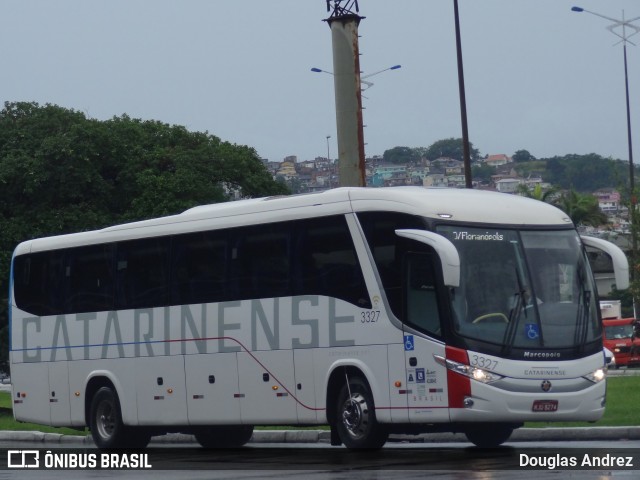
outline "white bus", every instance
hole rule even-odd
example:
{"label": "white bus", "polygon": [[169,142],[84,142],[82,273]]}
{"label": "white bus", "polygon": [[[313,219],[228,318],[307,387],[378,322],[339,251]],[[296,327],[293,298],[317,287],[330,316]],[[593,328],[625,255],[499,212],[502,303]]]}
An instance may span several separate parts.
{"label": "white bus", "polygon": [[497,446],[525,421],[595,421],[605,409],[605,375],[601,321],[593,278],[583,244],[599,247],[613,256],[618,289],[628,287],[628,267],[623,252],[608,242],[580,237],[565,213],[544,203],[517,196],[471,190],[402,187],[381,189],[343,188],[318,194],[247,200],[194,208],[178,215],[63,236],[26,241],[16,248],[12,264],[10,304],[10,357],[15,419],[56,426],[89,427],[97,447],[145,447],[152,435],[168,432],[191,432],[204,447],[240,446],[249,441],[255,425],[330,425],[332,444],[356,448],[380,448],[390,433],[463,432],[477,446]]}

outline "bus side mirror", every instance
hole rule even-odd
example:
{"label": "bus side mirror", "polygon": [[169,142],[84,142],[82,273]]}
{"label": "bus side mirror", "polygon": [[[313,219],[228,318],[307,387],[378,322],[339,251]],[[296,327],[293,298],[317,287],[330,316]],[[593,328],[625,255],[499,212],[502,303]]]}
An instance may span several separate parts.
{"label": "bus side mirror", "polygon": [[443,236],[429,231],[413,229],[401,229],[395,231],[396,235],[428,245],[434,249],[438,255],[441,261],[444,284],[450,287],[458,287],[460,284],[460,261],[458,252],[453,243]]}
{"label": "bus side mirror", "polygon": [[613,266],[616,283],[616,288],[619,290],[623,290],[629,288],[629,267],[627,258],[623,251],[613,243],[598,238],[587,236],[581,236],[581,239],[584,245],[603,251],[611,257]]}

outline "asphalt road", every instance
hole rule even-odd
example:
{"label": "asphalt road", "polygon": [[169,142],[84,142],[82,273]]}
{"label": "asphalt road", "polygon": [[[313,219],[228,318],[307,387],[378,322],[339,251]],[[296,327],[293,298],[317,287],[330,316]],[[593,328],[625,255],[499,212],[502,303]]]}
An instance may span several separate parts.
{"label": "asphalt road", "polygon": [[[417,437],[424,442],[389,442],[382,450],[375,452],[354,452],[341,447],[331,447],[324,436],[327,432],[260,432],[245,448],[234,450],[206,450],[196,447],[191,439],[183,437],[158,437],[145,452],[152,469],[65,470],[27,469],[7,469],[8,450],[37,450],[42,457],[48,452],[66,455],[70,453],[102,455],[91,443],[75,437],[27,432],[0,432],[0,479],[50,479],[69,480],[89,478],[147,479],[154,480],[174,479],[187,480],[216,479],[284,479],[325,480],[396,479],[409,480],[433,477],[442,480],[476,479],[481,480],[501,479],[538,480],[542,477],[595,480],[622,479],[640,479],[640,427],[615,428],[549,429],[519,429],[505,446],[492,450],[477,449],[454,435]],[[550,469],[550,463],[573,459],[579,464],[585,459],[606,458],[632,457],[632,467],[599,467],[591,465],[563,468],[559,466]],[[530,459],[547,464],[533,467],[527,464]],[[620,374],[625,375],[632,371],[621,370]]]}

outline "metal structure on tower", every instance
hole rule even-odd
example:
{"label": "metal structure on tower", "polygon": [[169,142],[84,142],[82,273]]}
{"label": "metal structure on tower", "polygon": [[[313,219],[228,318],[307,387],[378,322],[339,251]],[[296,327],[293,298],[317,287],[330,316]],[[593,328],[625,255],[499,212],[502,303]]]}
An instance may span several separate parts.
{"label": "metal structure on tower", "polygon": [[330,18],[340,18],[345,16],[354,15],[358,15],[359,11],[358,0],[326,0],[327,8],[327,12],[331,12]]}

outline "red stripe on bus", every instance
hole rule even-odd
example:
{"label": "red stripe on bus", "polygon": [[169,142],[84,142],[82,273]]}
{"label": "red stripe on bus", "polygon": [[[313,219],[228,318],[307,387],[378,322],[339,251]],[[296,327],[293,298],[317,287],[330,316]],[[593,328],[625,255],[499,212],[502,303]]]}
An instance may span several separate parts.
{"label": "red stripe on bus", "polygon": [[[471,383],[470,378],[447,369],[448,396],[449,406],[451,408],[464,408],[464,398],[471,395]],[[468,356],[466,350],[461,349],[449,346],[446,346],[446,358],[466,365],[469,364]]]}

